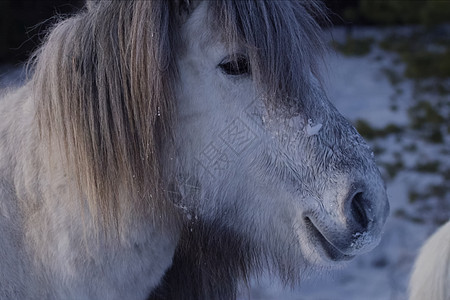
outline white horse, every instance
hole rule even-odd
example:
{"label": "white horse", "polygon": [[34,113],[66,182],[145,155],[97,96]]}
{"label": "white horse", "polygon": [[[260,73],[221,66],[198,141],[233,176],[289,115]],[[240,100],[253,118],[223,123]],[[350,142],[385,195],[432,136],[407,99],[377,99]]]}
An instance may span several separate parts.
{"label": "white horse", "polygon": [[410,300],[420,300],[424,299],[431,300],[446,300],[450,299],[450,222],[448,222],[443,226],[428,239],[420,251],[420,253],[415,262],[409,285]]}
{"label": "white horse", "polygon": [[323,47],[319,27],[313,17],[321,15],[319,4],[309,1],[91,1],[80,13],[55,25],[34,57],[31,77],[25,85],[4,95],[0,103],[0,299],[144,299],[149,296],[154,299],[233,299],[238,283],[264,268],[269,268],[290,284],[299,281],[303,272],[337,266],[359,254],[369,251],[378,243],[389,208],[384,187],[370,150],[356,131],[328,101],[322,90],[317,69]]}

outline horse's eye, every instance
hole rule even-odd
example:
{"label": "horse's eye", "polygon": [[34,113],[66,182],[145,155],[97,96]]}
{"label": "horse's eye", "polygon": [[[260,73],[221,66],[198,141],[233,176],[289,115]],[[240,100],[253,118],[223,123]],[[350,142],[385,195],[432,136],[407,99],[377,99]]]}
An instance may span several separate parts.
{"label": "horse's eye", "polygon": [[250,74],[250,66],[249,61],[247,57],[242,55],[239,55],[232,59],[230,57],[223,60],[224,61],[219,64],[219,66],[225,74],[229,75],[233,75],[233,76]]}

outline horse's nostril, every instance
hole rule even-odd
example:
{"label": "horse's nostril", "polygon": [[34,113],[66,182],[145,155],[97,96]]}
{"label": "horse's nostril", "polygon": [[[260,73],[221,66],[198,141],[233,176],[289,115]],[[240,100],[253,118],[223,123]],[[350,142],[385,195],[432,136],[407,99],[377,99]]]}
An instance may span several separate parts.
{"label": "horse's nostril", "polygon": [[369,221],[367,215],[367,210],[366,212],[367,206],[367,202],[365,198],[363,196],[363,192],[359,192],[355,194],[351,200],[351,214],[355,222],[360,225],[362,229],[366,229],[368,226]]}

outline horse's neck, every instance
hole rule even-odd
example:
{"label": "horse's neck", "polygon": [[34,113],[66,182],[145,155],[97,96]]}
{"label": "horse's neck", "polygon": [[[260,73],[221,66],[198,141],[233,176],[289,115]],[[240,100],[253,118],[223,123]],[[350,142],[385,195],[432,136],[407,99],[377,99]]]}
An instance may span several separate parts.
{"label": "horse's neck", "polygon": [[[62,157],[55,149],[51,150],[40,138],[38,125],[35,116],[35,110],[30,87],[26,86],[6,95],[0,102],[0,229],[5,239],[12,235],[21,236],[17,239],[23,246],[8,251],[11,256],[5,259],[34,262],[24,264],[19,268],[25,274],[37,273],[36,286],[45,290],[54,290],[55,298],[82,298],[95,297],[97,292],[103,295],[114,292],[114,298],[133,299],[138,296],[142,297],[155,286],[171,263],[178,237],[178,226],[156,226],[149,220],[125,215],[127,230],[119,231],[119,238],[114,246],[104,242],[94,230],[95,221],[90,217],[89,212],[72,188],[71,180],[64,172]],[[6,274],[18,274],[13,270],[5,270]],[[124,284],[119,288],[113,286],[114,282]],[[28,254],[17,254],[25,248]],[[2,214],[11,214],[7,219],[2,218]],[[8,233],[7,228],[14,228],[14,233]],[[26,290],[32,290],[33,282]],[[67,282],[61,282],[61,278],[66,278]],[[30,277],[24,281],[35,280]],[[1,262],[0,267],[6,268]]]}
{"label": "horse's neck", "polygon": [[2,147],[0,150],[0,170],[4,170],[0,175],[5,180],[11,183],[19,201],[23,200],[21,204],[22,208],[26,209],[26,206],[37,206],[35,202],[38,198],[42,198],[41,191],[42,183],[42,163],[44,158],[39,144],[38,125],[36,124],[34,102],[31,95],[31,88],[29,83],[15,91],[8,93],[0,102],[0,129],[2,141]]}
{"label": "horse's neck", "polygon": [[[26,288],[31,290],[40,296],[39,288],[34,285],[32,280],[35,269],[30,266],[34,260],[28,253],[28,236],[27,228],[31,223],[27,222],[40,205],[34,200],[39,199],[37,190],[38,182],[37,169],[32,167],[32,162],[37,160],[37,152],[32,143],[34,127],[34,113],[33,102],[30,95],[30,86],[25,86],[15,90],[11,90],[1,96],[0,103],[0,229],[1,233],[0,244],[1,249],[5,251],[6,256],[0,255],[1,260],[0,267],[5,275],[0,276],[0,280],[8,286],[7,279],[8,275],[15,277],[18,283],[17,292],[25,298],[27,294]],[[14,270],[9,268],[8,262],[14,262]],[[23,281],[28,282],[27,287],[20,288]],[[3,292],[0,284],[0,294]]]}
{"label": "horse's neck", "polygon": [[11,91],[2,97],[0,101],[0,169],[3,180],[13,183],[17,180],[23,181],[25,176],[18,176],[20,172],[25,175],[25,161],[29,159],[29,153],[34,151],[28,147],[33,126],[33,103],[30,97],[30,90],[27,85],[15,91]]}
{"label": "horse's neck", "polygon": [[[58,223],[68,218],[67,222],[73,225],[79,223],[89,231],[94,229],[85,227],[90,226],[95,227],[96,220],[91,220],[87,203],[79,191],[73,174],[67,174],[63,150],[56,139],[51,140],[52,144],[42,137],[36,117],[35,101],[32,97],[31,87],[27,85],[9,94],[0,103],[0,133],[2,137],[2,143],[0,143],[0,172],[0,176],[12,184],[24,215],[40,214],[50,222],[57,212]],[[132,200],[128,203],[126,190],[120,197],[123,201],[125,215],[122,217],[126,220],[122,224],[139,218],[138,211],[126,206],[132,204]]]}

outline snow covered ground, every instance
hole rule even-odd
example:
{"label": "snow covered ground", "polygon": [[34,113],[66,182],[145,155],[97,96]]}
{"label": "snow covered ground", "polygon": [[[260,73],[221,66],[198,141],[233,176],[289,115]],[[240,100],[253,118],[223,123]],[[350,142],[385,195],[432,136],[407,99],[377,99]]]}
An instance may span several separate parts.
{"label": "snow covered ground", "polygon": [[[436,228],[436,214],[442,213],[441,218],[448,218],[448,212],[441,209],[450,207],[448,188],[448,178],[438,172],[418,172],[416,167],[419,162],[438,161],[439,170],[450,170],[450,134],[445,135],[443,143],[435,144],[426,142],[413,131],[408,131],[397,134],[392,134],[370,141],[372,147],[382,149],[377,156],[381,169],[387,180],[387,188],[391,206],[391,215],[386,224],[384,236],[379,246],[372,252],[355,259],[342,269],[323,274],[313,279],[306,279],[302,285],[293,290],[283,287],[278,283],[267,277],[253,283],[249,290],[244,290],[239,299],[272,300],[278,299],[295,300],[357,300],[361,299],[374,300],[398,300],[407,299],[407,284],[413,261],[421,244]],[[363,119],[375,128],[382,128],[389,124],[408,126],[410,120],[407,112],[408,108],[415,104],[413,94],[413,81],[403,80],[398,86],[394,87],[383,72],[383,68],[388,67],[403,68],[393,62],[397,57],[375,46],[369,54],[361,57],[346,57],[340,54],[330,54],[327,60],[326,86],[329,97],[343,115],[352,121]],[[444,200],[431,195],[427,201],[428,208],[412,204],[412,190],[420,199],[430,186],[444,186]],[[22,70],[15,68],[0,68],[0,88],[19,82],[24,78]],[[376,41],[386,35],[388,30],[358,29],[353,33],[357,36],[372,36]],[[400,160],[402,163],[394,176],[389,176],[388,164]],[[345,34],[343,29],[338,28],[333,30],[332,35],[335,40],[342,40]],[[392,110],[392,100],[395,96],[397,109]],[[417,213],[421,214],[421,219],[414,218]],[[397,93],[400,87],[403,93]],[[399,29],[405,31],[409,29]]]}

